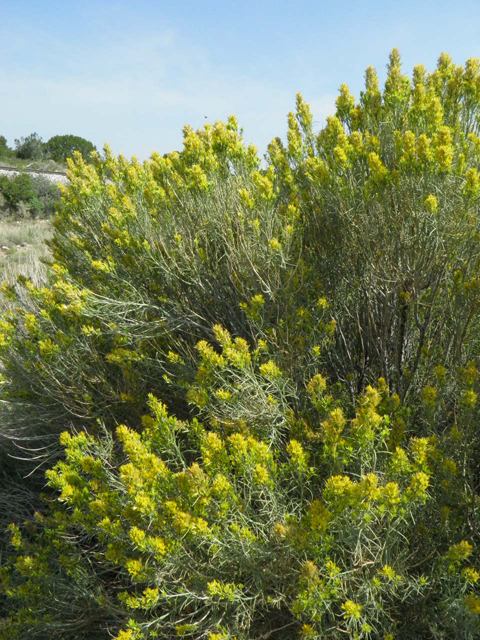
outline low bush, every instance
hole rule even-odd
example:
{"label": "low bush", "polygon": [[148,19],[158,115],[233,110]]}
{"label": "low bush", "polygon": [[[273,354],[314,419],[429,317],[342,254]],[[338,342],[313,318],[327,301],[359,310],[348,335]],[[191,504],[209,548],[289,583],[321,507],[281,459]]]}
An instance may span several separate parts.
{"label": "low bush", "polygon": [[55,212],[55,208],[60,199],[60,192],[58,186],[52,183],[48,180],[40,176],[33,176],[27,173],[19,173],[13,177],[9,177],[4,175],[0,175],[0,193],[3,198],[5,211],[9,214],[18,215],[22,209],[22,205],[31,217],[35,218],[40,217],[51,216]]}

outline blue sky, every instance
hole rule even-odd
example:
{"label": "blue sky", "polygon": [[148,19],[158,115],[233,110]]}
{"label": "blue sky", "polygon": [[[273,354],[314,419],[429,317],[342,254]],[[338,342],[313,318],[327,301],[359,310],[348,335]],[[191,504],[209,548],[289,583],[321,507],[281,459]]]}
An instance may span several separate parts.
{"label": "blue sky", "polygon": [[480,1],[359,1],[344,0],[340,3],[321,1],[272,1],[160,0],[114,1],[0,0],[0,133],[13,145],[15,139],[35,131],[45,140],[54,135],[71,133],[92,140],[100,149],[107,140],[114,152],[145,159],[154,151],[162,153],[181,148],[182,128],[187,122],[195,128],[237,114],[246,142],[253,142],[263,154],[271,138],[285,135],[287,113],[294,108],[296,91],[310,103],[318,129],[333,110],[338,88],[344,81],[358,97],[367,65],[375,66],[383,83],[389,51],[396,45],[400,50],[407,75],[420,61],[432,70],[441,51],[447,51],[458,65],[470,57],[480,57]]}

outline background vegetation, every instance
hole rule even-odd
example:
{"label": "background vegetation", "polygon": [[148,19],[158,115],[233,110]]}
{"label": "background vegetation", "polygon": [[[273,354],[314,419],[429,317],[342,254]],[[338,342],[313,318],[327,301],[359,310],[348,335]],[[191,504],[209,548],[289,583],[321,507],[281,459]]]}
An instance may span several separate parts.
{"label": "background vegetation", "polygon": [[185,127],[183,150],[144,163],[93,153],[91,165],[75,154],[49,243],[52,261],[44,283],[25,278],[3,286],[4,315],[0,326],[3,538],[1,580],[5,615],[0,628],[6,638],[202,638],[210,640],[260,638],[479,638],[480,439],[478,429],[479,244],[480,68],[476,59],[459,68],[443,53],[434,72],[416,66],[412,81],[402,74],[398,51],[392,51],[383,93],[371,67],[358,103],[342,84],[335,114],[320,132],[314,132],[312,115],[300,95],[288,121],[287,144],[273,140],[263,168],[254,148],[244,146],[235,117],[196,132]]}
{"label": "background vegetation", "polygon": [[[26,137],[15,140],[15,149],[10,148],[5,137],[0,135],[0,165],[23,169],[31,168],[52,171],[65,170],[67,158],[71,157],[76,151],[82,153],[87,163],[90,159],[90,152],[95,150],[95,146],[89,141],[77,136],[70,135],[54,136],[45,143],[37,133],[33,133]],[[60,198],[58,187],[48,179],[40,175],[25,173],[20,173],[14,176],[0,175],[0,216],[6,217],[29,218],[49,217],[54,213],[56,204]]]}
{"label": "background vegetation", "polygon": [[40,175],[20,173],[11,177],[0,174],[0,215],[4,218],[10,217],[19,218],[41,218],[50,217],[55,211],[55,207],[60,199],[60,192],[57,185]]}
{"label": "background vegetation", "polygon": [[[90,152],[96,150],[95,146],[89,141],[79,136],[69,135],[55,135],[46,142],[35,132],[27,136],[15,140],[15,148],[10,148],[5,137],[0,135],[0,164],[8,164],[13,162],[20,165],[22,161],[29,161],[30,164],[35,161],[40,161],[47,163],[47,168],[53,169],[56,163],[61,166],[65,166],[67,158],[71,157],[75,151],[80,152],[88,162]],[[36,164],[36,168],[40,168]]]}

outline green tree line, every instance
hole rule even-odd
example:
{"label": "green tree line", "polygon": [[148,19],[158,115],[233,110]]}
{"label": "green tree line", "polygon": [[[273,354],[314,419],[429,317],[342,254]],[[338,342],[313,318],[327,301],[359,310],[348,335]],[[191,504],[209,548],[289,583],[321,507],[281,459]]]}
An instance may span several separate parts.
{"label": "green tree line", "polygon": [[143,162],[93,152],[90,165],[78,154],[68,161],[70,182],[55,216],[48,281],[40,287],[22,277],[15,286],[3,286],[4,317],[0,320],[0,475],[2,638],[260,640],[320,639],[383,640],[480,638],[480,435],[479,431],[480,249],[480,64],[476,58],[459,67],[443,53],[434,72],[416,65],[412,80],[403,74],[398,50],[392,50],[384,90],[370,66],[358,101],[342,84],[334,114],[319,132],[300,93],[288,118],[287,138],[272,140],[263,165],[255,147],[245,145],[235,116],[196,131],[185,126],[183,150]]}
{"label": "green tree line", "polygon": [[[80,152],[86,161],[90,162],[90,153],[97,150],[93,143],[81,137],[72,135],[55,135],[45,143],[37,133],[33,133],[24,138],[16,139],[14,148],[9,147],[5,136],[0,136],[0,164],[10,165],[20,163],[21,168],[27,162],[35,162],[37,167],[43,163],[51,161],[66,166],[67,159],[73,156],[75,152]],[[6,215],[38,217],[52,215],[60,196],[58,187],[45,178],[24,173],[13,177],[5,176],[0,176],[0,212]]]}
{"label": "green tree line", "polygon": [[38,134],[35,132],[27,136],[16,139],[14,148],[9,147],[6,138],[0,135],[0,161],[5,161],[11,158],[17,158],[23,160],[52,160],[61,164],[65,164],[67,159],[73,155],[75,151],[79,152],[88,160],[91,152],[96,150],[93,143],[79,136],[69,135],[55,135],[45,143]]}

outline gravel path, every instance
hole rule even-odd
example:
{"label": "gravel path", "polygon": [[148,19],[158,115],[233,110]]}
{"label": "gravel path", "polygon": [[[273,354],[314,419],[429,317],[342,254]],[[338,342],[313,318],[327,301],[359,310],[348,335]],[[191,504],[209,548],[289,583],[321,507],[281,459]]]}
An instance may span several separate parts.
{"label": "gravel path", "polygon": [[0,166],[0,175],[5,175],[8,177],[12,177],[19,174],[26,172],[33,176],[41,176],[46,179],[53,183],[60,183],[64,185],[68,185],[69,183],[68,179],[65,174],[58,172],[51,172],[42,170],[26,169],[18,169],[10,167],[6,167]]}

